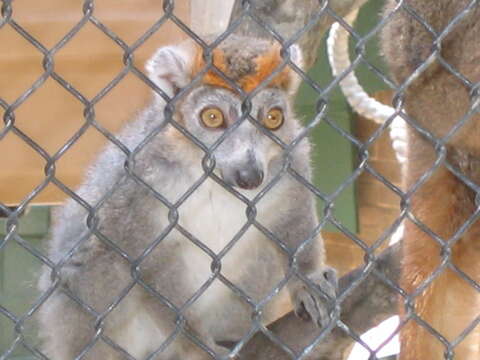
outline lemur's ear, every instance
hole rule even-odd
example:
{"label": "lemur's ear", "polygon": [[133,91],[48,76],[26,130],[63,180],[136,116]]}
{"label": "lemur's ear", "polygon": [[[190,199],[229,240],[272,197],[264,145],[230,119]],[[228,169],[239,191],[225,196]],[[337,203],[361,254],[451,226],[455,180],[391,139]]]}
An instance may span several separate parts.
{"label": "lemur's ear", "polygon": [[[303,70],[304,68],[304,62],[301,48],[296,44],[289,47],[290,58],[293,63],[298,67]],[[302,79],[295,71],[291,69],[290,74],[291,78],[288,91],[289,93],[294,94],[296,93],[301,83]]]}
{"label": "lemur's ear", "polygon": [[158,49],[152,57],[148,61],[145,66],[149,77],[153,82],[170,96],[174,96],[179,90],[189,84],[192,75],[191,73],[193,60],[195,56],[195,48],[189,41],[175,46],[168,46]]}

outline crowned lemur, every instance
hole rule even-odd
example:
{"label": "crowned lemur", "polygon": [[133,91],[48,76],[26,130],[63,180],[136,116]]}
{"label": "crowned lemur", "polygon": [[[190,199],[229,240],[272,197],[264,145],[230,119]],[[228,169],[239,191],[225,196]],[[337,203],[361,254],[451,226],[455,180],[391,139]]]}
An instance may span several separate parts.
{"label": "crowned lemur", "polygon": [[[120,359],[126,356],[106,342],[114,342],[138,360],[158,350],[157,359],[204,359],[227,354],[218,342],[239,340],[254,328],[253,316],[266,323],[278,316],[275,301],[279,297],[267,298],[285,285],[297,314],[324,326],[329,320],[329,304],[336,292],[336,274],[324,262],[325,256],[312,191],[303,183],[311,181],[310,146],[303,129],[292,109],[292,99],[300,80],[289,67],[281,68],[280,48],[268,41],[231,35],[211,52],[214,68],[206,71],[202,49],[191,41],[159,49],[147,65],[150,80],[175,100],[167,106],[157,91],[150,105],[122,131],[118,139],[131,153],[114,144],[108,145],[90,169],[83,184],[75,193],[86,203],[71,199],[56,212],[48,254],[56,270],[44,266],[39,288],[44,292],[59,284],[40,309],[40,327],[45,343],[45,353],[54,360],[70,360],[85,354],[84,359]],[[290,46],[290,60],[298,66],[303,64],[298,46]],[[243,108],[239,88],[248,93],[257,88],[249,106]],[[202,349],[192,342],[192,336],[207,347]],[[207,147],[213,149],[212,156],[205,155]],[[179,125],[173,127],[170,117]],[[229,80],[219,75],[222,71]],[[266,86],[257,89],[266,80]]]}

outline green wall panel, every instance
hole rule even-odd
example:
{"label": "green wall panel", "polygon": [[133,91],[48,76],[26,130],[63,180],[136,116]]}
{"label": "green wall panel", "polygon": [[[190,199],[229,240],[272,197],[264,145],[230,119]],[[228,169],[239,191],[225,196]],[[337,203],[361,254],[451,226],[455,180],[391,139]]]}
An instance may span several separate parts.
{"label": "green wall panel", "polygon": [[[312,156],[312,164],[314,168],[314,183],[322,192],[329,195],[336,191],[339,185],[349,177],[354,167],[354,150],[352,144],[324,121],[323,121],[312,130],[311,139],[314,145]],[[357,231],[357,222],[354,186],[349,186],[334,200],[334,216],[352,231]],[[338,88],[328,94],[327,116],[345,131],[351,132],[351,123],[352,115],[340,91]],[[306,123],[313,121],[316,114],[316,105],[319,94],[304,81],[297,97],[296,105],[297,112]],[[325,41],[323,41],[318,59],[314,67],[307,74],[323,88],[327,86],[333,80],[326,57]],[[318,203],[319,214],[323,214],[325,205],[320,199]],[[334,230],[334,226],[327,226],[326,230]]]}
{"label": "green wall panel", "polygon": [[[314,171],[314,182],[321,191],[327,194],[331,194],[352,174],[357,162],[356,147],[327,123],[323,121],[312,131],[311,138],[314,144],[314,150],[312,156]],[[353,113],[337,85],[332,91],[325,95],[328,101],[328,118],[333,121],[341,128],[351,134],[353,133]],[[350,185],[334,200],[334,214],[337,219],[352,232],[358,231],[355,191],[354,185]],[[306,124],[311,122],[316,114],[315,105],[320,95],[304,82],[301,87],[296,100],[296,110]],[[355,28],[359,35],[363,36],[373,29],[379,20],[380,9],[384,0],[372,0],[361,9]],[[315,66],[307,74],[323,88],[327,87],[333,80],[327,58],[325,41],[324,37]],[[371,71],[365,63],[360,63],[356,70],[357,77],[369,94],[386,88],[384,82]],[[385,73],[385,67],[379,55],[376,35],[367,42],[366,49],[366,60],[371,64]],[[350,39],[351,59],[355,56],[355,40]],[[318,201],[319,215],[323,214],[325,205],[322,201]],[[337,230],[332,226],[326,226],[326,230],[333,231]]]}
{"label": "green wall panel", "polygon": [[[24,316],[35,302],[38,296],[36,289],[36,281],[41,262],[21,246],[14,241],[8,241],[0,252],[0,305],[18,318]],[[49,209],[45,207],[32,207],[27,214],[21,217],[18,229],[18,234],[33,247],[40,248],[42,240],[45,236],[49,225]],[[0,314],[0,355],[10,347],[15,337],[14,323],[4,315]],[[29,343],[36,344],[35,331],[35,322],[31,319],[26,319],[23,331]],[[14,352],[11,358],[17,360],[17,356],[26,356],[30,354],[20,345]],[[5,235],[5,219],[0,219],[0,235],[2,239]]]}

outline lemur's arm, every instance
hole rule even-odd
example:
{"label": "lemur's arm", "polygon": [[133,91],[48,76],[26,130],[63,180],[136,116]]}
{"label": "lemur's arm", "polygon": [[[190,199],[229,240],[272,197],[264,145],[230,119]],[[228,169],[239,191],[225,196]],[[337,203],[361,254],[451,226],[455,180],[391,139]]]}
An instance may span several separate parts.
{"label": "lemur's arm", "polygon": [[286,263],[286,275],[291,276],[287,284],[296,314],[305,319],[311,319],[319,326],[324,326],[328,323],[331,300],[336,296],[337,278],[335,270],[325,264],[325,252],[322,238],[317,229],[318,223],[313,199],[306,189],[298,189],[297,193],[292,194],[287,201],[291,201],[290,210],[279,219],[274,232],[275,236],[295,254]]}
{"label": "lemur's arm", "polygon": [[[360,334],[377,325],[384,320],[396,314],[398,305],[398,297],[388,284],[374,273],[378,272],[383,274],[393,282],[398,282],[400,271],[400,261],[401,243],[397,243],[387,249],[378,256],[376,263],[376,270],[367,275],[360,286],[356,286],[346,299],[342,302],[340,318],[355,333]],[[313,342],[318,333],[313,324],[298,320],[292,311],[268,326],[269,330],[288,344],[291,349],[298,353]],[[348,333],[337,327],[322,341],[315,347],[309,355],[308,359],[328,360],[343,359],[345,353],[355,341]],[[289,355],[271,340],[263,332],[259,332],[243,347],[239,357],[244,360],[265,360],[269,359],[282,360],[292,359]],[[339,292],[342,293],[351,287],[354,282],[361,276],[365,276],[365,264],[358,267],[339,279]],[[228,347],[235,344],[224,344]]]}

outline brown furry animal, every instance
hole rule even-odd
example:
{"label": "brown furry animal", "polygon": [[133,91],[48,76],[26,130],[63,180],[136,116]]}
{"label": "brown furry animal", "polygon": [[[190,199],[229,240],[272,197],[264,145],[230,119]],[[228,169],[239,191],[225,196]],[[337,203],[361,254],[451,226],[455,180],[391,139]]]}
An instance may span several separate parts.
{"label": "brown furry animal", "polygon": [[[413,216],[427,226],[433,237],[411,221],[407,219],[404,247],[403,271],[401,284],[408,294],[414,295],[414,310],[419,317],[452,345],[453,358],[461,360],[480,359],[480,326],[469,331],[463,340],[458,339],[480,314],[480,292],[459,274],[458,270],[480,285],[480,222],[476,220],[462,232],[462,225],[471,218],[478,207],[477,193],[454,173],[459,172],[480,186],[480,116],[474,113],[453,137],[448,137],[443,150],[440,142],[436,145],[414,130],[410,131],[410,141],[407,180],[408,191],[413,189],[424,173],[432,167],[442,152],[446,149],[446,160],[456,171],[449,170],[444,161],[433,173],[412,195],[409,208]],[[392,74],[398,84],[404,84],[435,50],[438,38],[441,37],[439,56],[407,87],[404,94],[404,109],[409,116],[438,139],[445,137],[454,126],[472,110],[478,98],[473,90],[473,84],[480,82],[480,3],[466,0],[420,0],[398,1],[390,0],[385,9],[385,15],[400,6],[382,33],[382,48]],[[401,333],[401,360],[435,360],[444,358],[447,347],[423,325],[411,318]],[[435,272],[445,259],[450,262],[433,281],[423,288],[426,279]],[[433,29],[434,34],[408,11],[407,6]],[[438,61],[440,57],[465,79],[462,79]],[[460,18],[459,14],[471,4],[471,9]],[[451,29],[446,30],[452,22],[457,22]]]}

